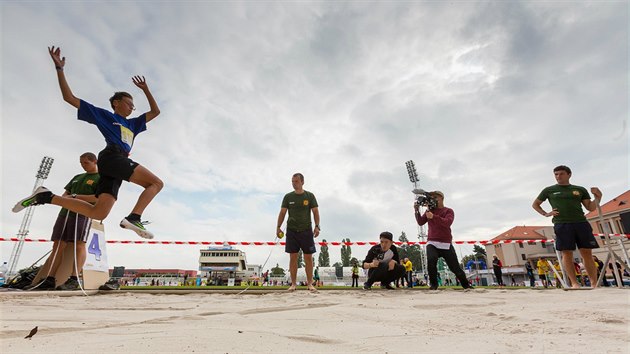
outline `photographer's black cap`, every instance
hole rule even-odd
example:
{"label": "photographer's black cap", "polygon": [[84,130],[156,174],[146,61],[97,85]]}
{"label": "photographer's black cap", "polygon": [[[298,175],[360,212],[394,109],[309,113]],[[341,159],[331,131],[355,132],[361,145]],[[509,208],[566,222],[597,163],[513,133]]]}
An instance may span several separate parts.
{"label": "photographer's black cap", "polygon": [[393,237],[392,233],[385,231],[380,234],[380,238],[385,238],[391,241],[393,241]]}

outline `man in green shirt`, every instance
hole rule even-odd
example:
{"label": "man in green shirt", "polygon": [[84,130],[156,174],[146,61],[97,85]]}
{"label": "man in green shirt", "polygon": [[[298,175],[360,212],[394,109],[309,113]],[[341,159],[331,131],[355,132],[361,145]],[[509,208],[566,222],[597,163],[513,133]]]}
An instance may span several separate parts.
{"label": "man in green shirt", "polygon": [[[32,285],[34,290],[74,290],[79,288],[78,275],[81,271],[86,259],[86,244],[91,222],[90,218],[62,208],[59,213],[52,231],[53,248],[50,257],[50,268],[46,271],[47,276],[41,283]],[[95,195],[96,189],[100,176],[98,172],[96,155],[90,152],[86,152],[80,156],[80,163],[85,173],[74,176],[64,188],[64,192],[61,197],[81,200],[94,204],[97,199]],[[60,266],[64,261],[63,257],[64,251],[68,244],[73,245],[76,241],[76,266],[72,266],[72,274],[66,282],[56,287],[56,280],[54,276]]]}
{"label": "man in green shirt", "polygon": [[[304,257],[307,282],[309,290],[313,292],[317,291],[313,284],[313,255],[316,251],[314,239],[320,234],[318,205],[314,194],[303,189],[304,177],[301,173],[295,173],[292,177],[292,184],[294,191],[286,194],[283,199],[278,218],[276,234],[279,235],[283,232],[281,228],[288,210],[289,216],[287,222],[287,226],[285,252],[290,254],[290,267],[291,285],[288,291],[295,291],[297,283],[298,253],[301,249]],[[313,228],[311,221],[311,212],[312,212],[315,224]]]}
{"label": "man in green shirt", "polygon": [[[556,238],[556,249],[561,252],[563,266],[573,288],[580,288],[574,271],[568,271],[573,269],[573,252],[577,246],[593,288],[597,286],[597,269],[592,256],[592,249],[599,247],[593,235],[593,231],[584,214],[582,206],[589,211],[594,211],[601,200],[602,192],[596,187],[592,187],[591,191],[595,197],[592,201],[587,190],[583,187],[570,184],[571,171],[569,167],[561,165],[554,168],[554,173],[557,184],[545,188],[533,202],[532,207],[540,214],[546,217],[552,216]],[[540,205],[547,199],[553,208],[551,212],[546,212]]]}

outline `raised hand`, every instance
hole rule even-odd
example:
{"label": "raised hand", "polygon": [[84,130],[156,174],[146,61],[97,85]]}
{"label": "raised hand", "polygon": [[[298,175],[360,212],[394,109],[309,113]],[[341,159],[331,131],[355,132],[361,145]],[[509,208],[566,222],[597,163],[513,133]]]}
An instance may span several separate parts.
{"label": "raised hand", "polygon": [[596,187],[592,187],[591,190],[591,192],[597,199],[601,199],[602,195],[602,193],[600,189]]}
{"label": "raised hand", "polygon": [[148,85],[147,85],[145,77],[137,75],[132,77],[132,80],[135,85],[143,91],[148,89]]}
{"label": "raised hand", "polygon": [[65,65],[65,57],[61,57],[60,47],[55,48],[55,46],[50,46],[52,47],[48,47],[49,53],[54,63],[57,68],[63,68]]}

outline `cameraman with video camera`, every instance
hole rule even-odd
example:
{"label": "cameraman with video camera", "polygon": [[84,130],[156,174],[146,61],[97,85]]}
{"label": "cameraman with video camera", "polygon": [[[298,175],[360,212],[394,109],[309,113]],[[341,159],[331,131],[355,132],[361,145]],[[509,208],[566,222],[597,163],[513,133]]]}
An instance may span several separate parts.
{"label": "cameraman with video camera", "polygon": [[[427,268],[429,275],[430,289],[435,291],[438,287],[438,279],[437,264],[439,257],[443,258],[449,268],[455,275],[464,289],[471,288],[464,272],[460,267],[454,247],[452,245],[452,239],[451,226],[454,220],[454,211],[444,206],[444,194],[439,191],[427,192],[418,193],[418,198],[414,204],[415,216],[418,225],[423,225],[428,223],[428,240],[426,248],[427,262]],[[426,211],[422,216],[418,207],[422,206],[428,206]]]}

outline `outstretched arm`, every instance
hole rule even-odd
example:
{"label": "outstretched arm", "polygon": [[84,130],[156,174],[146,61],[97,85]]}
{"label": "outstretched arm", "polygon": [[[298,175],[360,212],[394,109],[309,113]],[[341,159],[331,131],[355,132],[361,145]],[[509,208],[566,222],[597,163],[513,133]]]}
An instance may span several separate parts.
{"label": "outstretched arm", "polygon": [[66,80],[64,72],[65,61],[65,57],[61,57],[60,48],[52,46],[53,47],[48,47],[49,53],[54,63],[56,68],[59,85],[61,90],[63,99],[68,103],[78,109],[80,105],[80,99],[74,96]]}
{"label": "outstretched arm", "polygon": [[132,77],[132,80],[135,85],[142,90],[147,98],[150,107],[150,111],[146,112],[146,121],[147,123],[160,114],[160,111],[158,106],[149,89],[144,76],[140,76],[136,75],[136,76]]}

